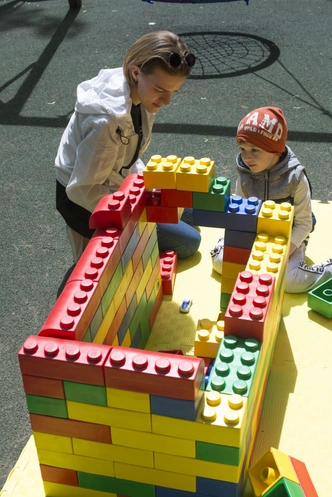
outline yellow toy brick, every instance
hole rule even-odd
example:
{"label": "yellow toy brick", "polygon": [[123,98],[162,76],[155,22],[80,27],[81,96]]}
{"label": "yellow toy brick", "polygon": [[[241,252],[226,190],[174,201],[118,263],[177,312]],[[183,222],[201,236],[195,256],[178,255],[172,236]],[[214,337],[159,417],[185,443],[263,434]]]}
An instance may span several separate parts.
{"label": "yellow toy brick", "polygon": [[222,275],[221,280],[221,292],[229,294],[232,294],[233,292],[236,280],[236,278],[224,278]]}
{"label": "yellow toy brick", "polygon": [[151,432],[151,419],[149,414],[138,412],[99,406],[82,403],[67,401],[68,418],[73,419],[111,426],[114,426],[142,431]]}
{"label": "yellow toy brick", "polygon": [[79,471],[100,475],[104,476],[115,477],[114,465],[112,461],[93,458],[94,457],[89,457],[72,454],[58,453],[43,449],[37,449],[39,463],[50,466]]}
{"label": "yellow toy brick", "polygon": [[112,427],[111,430],[112,444],[135,448],[143,448],[148,451],[159,452],[191,458],[196,458],[196,450],[195,441],[176,438],[171,436],[167,436],[141,432]]}
{"label": "yellow toy brick", "polygon": [[264,232],[271,236],[283,236],[288,239],[290,239],[291,235],[294,213],[294,207],[290,203],[286,202],[279,204],[273,201],[269,200],[264,202],[263,203],[258,217],[257,226],[257,233]]}
{"label": "yellow toy brick", "polygon": [[[196,492],[196,477],[194,476],[169,471],[165,471],[157,469],[151,469],[125,464],[115,462],[115,472],[116,478],[150,484],[183,491]],[[191,458],[190,461],[194,461]]]}
{"label": "yellow toy brick", "polygon": [[222,445],[237,447],[241,447],[244,437],[247,414],[247,398],[237,395],[231,395],[221,394],[215,390],[210,392],[205,392],[195,421],[191,421],[172,418],[166,416],[152,415],[152,433],[167,435],[170,433],[175,437],[212,443],[215,444],[222,440]]}
{"label": "yellow toy brick", "polygon": [[[114,303],[114,309],[116,313],[118,310],[127,290],[133,275],[133,265],[131,260],[130,260],[126,269],[124,273],[117,289],[112,300],[113,305]],[[109,325],[111,324],[110,322]]]}
{"label": "yellow toy brick", "polygon": [[260,251],[266,254],[278,254],[287,257],[289,250],[289,240],[283,236],[279,235],[275,236],[271,236],[266,233],[260,232],[262,233],[258,233],[256,237],[252,247],[252,251]]}
{"label": "yellow toy brick", "polygon": [[290,459],[287,455],[274,448],[272,448],[248,470],[248,474],[252,488],[256,497],[264,496],[280,479],[285,478],[299,484],[299,481],[294,468]]}
{"label": "yellow toy brick", "polygon": [[54,450],[55,452],[59,452],[71,454],[73,453],[72,441],[71,437],[50,434],[33,431],[34,439],[37,450],[38,449]]}
{"label": "yellow toy brick", "polygon": [[73,438],[73,447],[75,455],[90,456],[98,459],[111,461],[122,462],[135,465],[152,468],[154,467],[154,459],[153,452],[145,450],[122,446]]}
{"label": "yellow toy brick", "polygon": [[115,316],[115,311],[114,300],[112,300],[108,308],[101,324],[98,330],[94,339],[94,343],[101,344],[103,344],[108,332],[111,325]]}
{"label": "yellow toy brick", "polygon": [[176,189],[180,190],[198,192],[209,192],[211,186],[214,178],[215,162],[208,158],[203,158],[199,160],[188,156],[183,159],[176,173]]}
{"label": "yellow toy brick", "polygon": [[203,357],[216,358],[220,344],[224,335],[224,323],[222,320],[218,321],[212,321],[208,319],[202,319],[198,321],[196,334],[195,336],[194,355],[199,357]]}
{"label": "yellow toy brick", "polygon": [[107,405],[110,407],[132,411],[147,413],[151,413],[150,400],[150,395],[145,393],[127,391],[118,389],[106,387],[107,399]]}
{"label": "yellow toy brick", "polygon": [[175,155],[169,155],[168,157],[164,158],[159,155],[153,155],[150,159],[146,165],[145,169],[143,170],[144,184],[147,189],[159,188],[168,189],[176,189],[176,172],[182,160]]}
{"label": "yellow toy brick", "polygon": [[247,271],[249,271],[254,274],[261,274],[266,273],[270,274],[275,278],[276,282],[275,284],[278,285],[278,281],[287,261],[284,256],[277,253],[267,254],[261,251],[257,250],[253,250],[251,253],[245,269]]}
{"label": "yellow toy brick", "polygon": [[[46,496],[60,497],[105,497],[105,492],[88,489],[76,486],[73,486],[62,484],[52,482],[44,481],[44,488]],[[107,497],[117,497],[117,494],[111,493],[107,493]]]}
{"label": "yellow toy brick", "polygon": [[245,454],[244,450],[242,456],[239,466],[233,466],[214,462],[210,462],[197,459],[194,460],[187,458],[159,453],[154,454],[156,469],[167,471],[176,472],[186,475],[198,476],[204,478],[208,478],[221,481],[225,481],[234,483],[238,483],[240,479]]}
{"label": "yellow toy brick", "polygon": [[139,283],[136,290],[136,297],[137,303],[139,303],[144,292],[148,281],[152,272],[152,264],[151,259],[149,259],[145,268],[143,274]]}
{"label": "yellow toy brick", "polygon": [[240,264],[231,262],[223,261],[222,266],[222,274],[224,278],[231,279],[236,279],[239,273],[245,270],[246,265],[244,264]]}
{"label": "yellow toy brick", "polygon": [[130,348],[131,342],[130,330],[128,329],[125,334],[124,338],[121,344],[121,346]]}

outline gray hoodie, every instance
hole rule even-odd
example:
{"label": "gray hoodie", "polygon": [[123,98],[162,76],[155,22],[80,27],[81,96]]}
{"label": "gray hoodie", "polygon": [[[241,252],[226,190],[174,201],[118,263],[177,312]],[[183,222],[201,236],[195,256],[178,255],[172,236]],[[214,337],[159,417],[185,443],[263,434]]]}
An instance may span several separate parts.
{"label": "gray hoodie", "polygon": [[[143,169],[144,165],[139,159],[132,168],[123,170],[122,177],[119,173],[122,167],[129,165],[133,157],[137,146],[138,136],[135,132],[130,114],[132,105],[129,86],[124,77],[122,68],[101,70],[96,77],[79,85],[77,89],[77,100],[74,113],[62,136],[55,162],[57,180],[65,187],[68,198],[77,204],[92,212],[101,198],[107,194],[117,191],[123,180],[124,176]],[[151,140],[151,133],[154,119],[154,115],[149,113],[141,106],[143,140],[141,146],[139,156],[143,154],[148,147]],[[119,135],[130,138],[128,144],[124,144]]]}
{"label": "gray hoodie", "polygon": [[244,164],[241,158],[241,153],[237,157],[237,167],[239,175],[236,185],[236,193],[245,198],[255,196],[263,200],[273,200],[278,203],[289,202],[294,206],[294,222],[292,232],[291,242],[298,247],[308,236],[312,228],[311,194],[310,185],[304,168],[290,148],[286,145],[286,155],[275,165],[272,168],[259,173],[252,173],[248,167]]}

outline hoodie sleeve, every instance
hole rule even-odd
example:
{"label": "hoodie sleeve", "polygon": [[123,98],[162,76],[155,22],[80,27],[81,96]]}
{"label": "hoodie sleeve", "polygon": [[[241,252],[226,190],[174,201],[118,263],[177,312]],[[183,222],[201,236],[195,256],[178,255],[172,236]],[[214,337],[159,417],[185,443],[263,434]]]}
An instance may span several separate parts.
{"label": "hoodie sleeve", "polygon": [[298,248],[301,244],[309,234],[312,228],[312,218],[311,197],[309,184],[305,174],[302,174],[302,177],[294,196],[294,220],[292,232],[291,241]]}
{"label": "hoodie sleeve", "polygon": [[[89,123],[88,128],[83,137],[76,150],[76,158],[73,170],[68,184],[66,190],[68,198],[77,204],[92,212],[102,197],[110,193],[109,182],[110,177],[115,178],[119,175],[115,169],[115,165],[119,154],[119,142],[115,133],[116,130],[114,125],[114,137],[111,136],[110,127],[110,118],[107,116],[95,116]],[[121,184],[121,177],[119,177],[119,184]]]}

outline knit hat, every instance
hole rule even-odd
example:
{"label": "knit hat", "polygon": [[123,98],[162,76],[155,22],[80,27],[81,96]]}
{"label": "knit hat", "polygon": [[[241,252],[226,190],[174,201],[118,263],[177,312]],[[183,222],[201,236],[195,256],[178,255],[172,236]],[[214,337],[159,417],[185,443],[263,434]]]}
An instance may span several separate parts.
{"label": "knit hat", "polygon": [[281,109],[274,107],[261,107],[252,111],[242,119],[238,126],[236,140],[240,140],[248,142],[267,152],[281,156],[285,151],[288,129],[286,120]]}

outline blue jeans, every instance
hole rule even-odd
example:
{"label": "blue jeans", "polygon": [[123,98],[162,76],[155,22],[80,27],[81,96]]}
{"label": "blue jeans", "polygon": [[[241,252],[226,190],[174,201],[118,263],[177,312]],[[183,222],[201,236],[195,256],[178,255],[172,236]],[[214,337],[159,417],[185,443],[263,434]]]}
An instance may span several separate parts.
{"label": "blue jeans", "polygon": [[172,250],[176,252],[179,259],[185,259],[197,252],[201,241],[201,235],[193,226],[193,213],[192,209],[186,208],[183,213],[181,219],[178,224],[173,224],[157,223],[157,232],[159,251],[164,252],[168,250]]}

